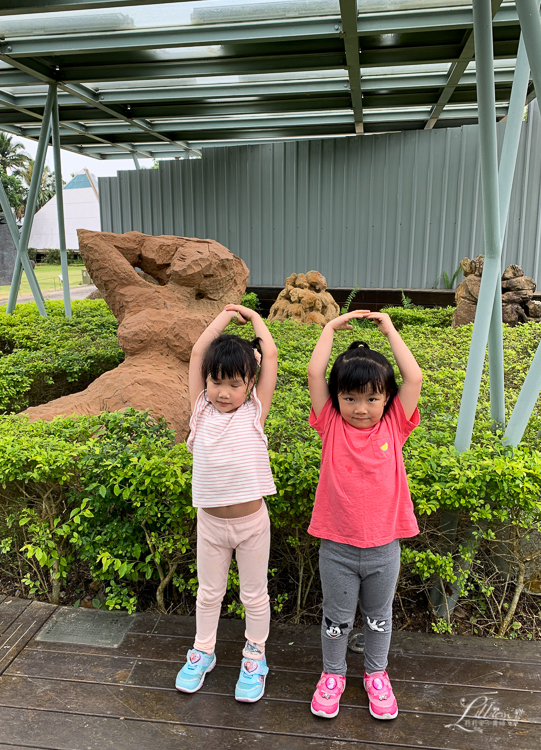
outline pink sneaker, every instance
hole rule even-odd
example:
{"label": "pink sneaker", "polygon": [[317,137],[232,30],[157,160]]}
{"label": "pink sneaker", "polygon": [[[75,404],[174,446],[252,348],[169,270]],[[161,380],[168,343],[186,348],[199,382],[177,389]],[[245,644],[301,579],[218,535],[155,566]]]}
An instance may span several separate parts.
{"label": "pink sneaker", "polygon": [[346,680],[344,676],[323,672],[318,683],[311,702],[311,710],[314,715],[327,718],[333,718],[338,714],[340,698],[345,688]]}
{"label": "pink sneaker", "polygon": [[386,671],[380,671],[368,675],[365,671],[364,678],[364,687],[368,695],[369,701],[369,711],[374,718],[386,720],[394,719],[398,714],[398,709],[396,700],[394,696],[391,684]]}

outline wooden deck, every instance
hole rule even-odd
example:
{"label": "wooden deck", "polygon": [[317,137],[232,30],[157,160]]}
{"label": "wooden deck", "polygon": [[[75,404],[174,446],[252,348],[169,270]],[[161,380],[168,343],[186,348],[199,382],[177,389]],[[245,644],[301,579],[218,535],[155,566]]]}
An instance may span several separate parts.
{"label": "wooden deck", "polygon": [[371,718],[362,686],[362,656],[348,653],[348,680],[338,717],[330,721],[312,716],[308,705],[321,668],[318,628],[274,628],[268,643],[269,674],[265,698],[254,705],[236,703],[233,696],[243,642],[243,623],[224,619],[220,625],[216,668],[207,678],[202,690],[191,696],[176,692],[173,681],[194,636],[194,618],[148,614],[133,615],[128,632],[118,649],[39,641],[34,638],[55,613],[55,606],[0,596],[0,750],[37,748],[61,750],[225,750],[241,748],[308,750],[415,748],[474,750],[538,750],[541,746],[541,644],[407,633],[395,633],[389,668],[400,711],[398,718],[388,723]]}

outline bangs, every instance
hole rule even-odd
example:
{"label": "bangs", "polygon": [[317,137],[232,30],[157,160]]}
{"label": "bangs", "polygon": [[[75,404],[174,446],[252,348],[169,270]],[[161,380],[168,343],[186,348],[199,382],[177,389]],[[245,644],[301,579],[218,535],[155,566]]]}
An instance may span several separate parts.
{"label": "bangs", "polygon": [[208,348],[203,360],[201,369],[204,381],[209,377],[214,380],[226,378],[231,379],[240,378],[243,382],[247,383],[255,377],[257,370],[257,365],[253,350],[253,344],[236,336],[230,335],[222,335],[215,339]]}
{"label": "bangs", "polygon": [[337,386],[337,394],[344,393],[373,391],[384,394],[387,392],[386,381],[386,374],[381,366],[377,363],[366,359],[362,360],[358,358],[351,358],[344,362],[338,374],[336,386]]}
{"label": "bangs", "polygon": [[383,414],[387,412],[398,391],[393,368],[384,355],[359,342],[354,342],[348,350],[338,356],[334,363],[330,373],[328,385],[333,407],[340,413],[338,394],[343,393],[365,392],[370,391],[387,395],[388,397]]}

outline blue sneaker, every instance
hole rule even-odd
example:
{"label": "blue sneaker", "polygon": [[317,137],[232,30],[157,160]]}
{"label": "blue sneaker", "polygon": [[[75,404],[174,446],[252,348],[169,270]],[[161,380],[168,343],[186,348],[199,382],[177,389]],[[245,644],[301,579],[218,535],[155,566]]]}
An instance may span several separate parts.
{"label": "blue sneaker", "polygon": [[240,673],[235,689],[235,699],[240,702],[245,702],[252,703],[257,701],[264,695],[265,680],[269,670],[264,657],[263,660],[251,660],[243,657]]}
{"label": "blue sneaker", "polygon": [[175,686],[180,691],[187,693],[193,693],[200,689],[208,672],[212,671],[216,664],[216,658],[214,653],[210,655],[206,653],[195,649],[190,649],[187,655],[187,662],[177,674]]}

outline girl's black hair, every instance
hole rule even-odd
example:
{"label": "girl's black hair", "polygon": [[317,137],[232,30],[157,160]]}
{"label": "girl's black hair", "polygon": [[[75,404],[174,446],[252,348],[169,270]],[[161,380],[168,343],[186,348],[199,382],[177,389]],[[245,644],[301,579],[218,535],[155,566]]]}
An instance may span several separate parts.
{"label": "girl's black hair", "polygon": [[387,412],[398,390],[393,367],[384,355],[371,349],[366,342],[356,341],[350,345],[348,349],[337,357],[331,370],[328,386],[334,408],[340,413],[338,397],[339,393],[364,392],[370,389],[388,395],[388,399],[384,409],[383,414]]}
{"label": "girl's black hair", "polygon": [[202,376],[205,382],[209,376],[213,379],[222,378],[234,378],[240,376],[247,385],[256,375],[258,366],[254,352],[256,348],[262,356],[259,336],[251,342],[236,335],[222,334],[212,341],[204,355],[201,367]]}

